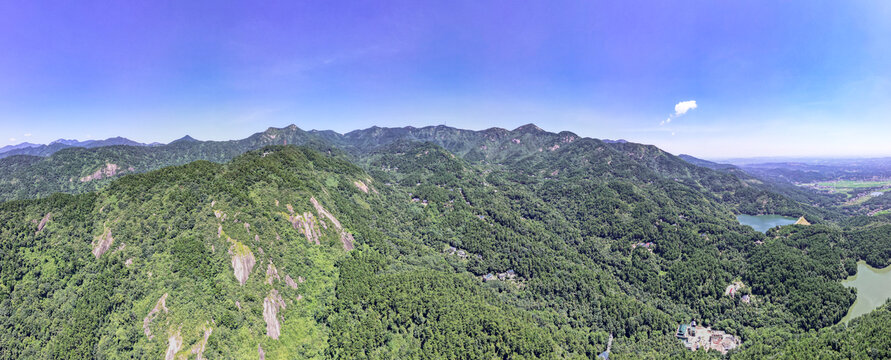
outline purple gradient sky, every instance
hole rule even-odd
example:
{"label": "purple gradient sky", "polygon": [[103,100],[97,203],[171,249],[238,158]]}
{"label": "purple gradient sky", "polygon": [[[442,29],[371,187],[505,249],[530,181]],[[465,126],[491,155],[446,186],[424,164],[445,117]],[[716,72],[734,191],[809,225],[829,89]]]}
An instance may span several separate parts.
{"label": "purple gradient sky", "polygon": [[[446,124],[462,128],[514,127],[531,122],[551,131],[569,130],[585,136],[626,139],[658,145],[670,151],[710,158],[737,156],[891,156],[891,45],[891,3],[884,1],[663,1],[641,2],[543,1],[273,1],[251,2],[201,1],[48,1],[0,1],[0,144],[123,136],[143,142],[169,141],[187,134],[200,139],[240,139],[268,127],[294,123],[305,129],[331,129],[342,132],[364,127]],[[662,126],[679,101],[696,100],[698,107]]]}

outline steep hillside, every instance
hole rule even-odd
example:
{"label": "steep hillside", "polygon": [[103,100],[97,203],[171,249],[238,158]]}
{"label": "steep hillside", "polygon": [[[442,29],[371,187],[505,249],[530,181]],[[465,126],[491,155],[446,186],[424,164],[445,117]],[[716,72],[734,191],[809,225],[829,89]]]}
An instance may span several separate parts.
{"label": "steep hillside", "polygon": [[306,145],[324,152],[337,152],[326,144],[316,141],[309,135],[295,126],[280,129],[270,129],[266,131],[238,141],[177,141],[161,146],[107,146],[92,148],[66,148],[44,158],[21,156],[11,156],[0,160],[0,200],[24,199],[46,196],[57,192],[78,193],[99,189],[106,185],[113,179],[121,175],[146,172],[168,166],[185,164],[198,160],[206,160],[219,163],[226,162],[247,151],[274,144],[287,144]]}
{"label": "steep hillside", "polygon": [[[485,357],[507,353],[543,356],[554,351],[547,336],[521,320],[527,316],[502,307],[490,292],[482,291],[473,279],[399,264],[367,247],[372,243],[385,250],[386,237],[369,226],[381,212],[383,200],[377,191],[364,192],[356,183],[371,183],[371,179],[357,167],[307,149],[274,147],[249,153],[224,166],[203,161],[119,179],[100,192],[77,195],[56,195],[40,200],[6,202],[0,206],[2,249],[0,280],[0,317],[2,358],[44,357],[57,358],[129,357],[172,358],[182,356],[253,358],[264,355],[273,358],[344,357],[384,339],[380,330],[365,324],[354,326],[355,301],[367,302],[369,284],[375,284],[373,296],[379,296],[378,287],[388,285],[400,297],[418,290],[405,282],[425,279],[424,297],[401,298],[388,296],[379,301],[417,308],[422,300],[425,311],[434,311],[427,303],[432,298],[444,305],[437,316],[448,316],[457,329],[440,329],[420,323],[414,329],[436,335],[437,341],[466,342],[466,349]],[[493,338],[475,339],[472,334],[484,329]]]}
{"label": "steep hillside", "polygon": [[[295,127],[272,129],[244,140],[229,142],[178,141],[159,148],[112,147],[64,150],[48,158],[17,156],[3,160],[17,171],[67,163],[57,173],[81,173],[97,184],[93,192],[0,203],[0,346],[3,358],[38,357],[57,358],[195,356],[209,357],[345,358],[592,358],[612,344],[613,357],[671,358],[712,356],[687,351],[675,336],[678,323],[694,320],[741,338],[743,348],[756,348],[769,332],[791,338],[837,323],[854,300],[854,293],[837,282],[856,271],[855,261],[864,258],[877,265],[890,261],[884,248],[857,245],[881,239],[882,223],[834,224],[806,214],[815,226],[792,225],[763,234],[738,224],[734,215],[747,208],[804,212],[812,210],[730,174],[694,166],[655,147],[552,134],[529,126],[517,130],[377,129],[374,136],[349,135],[358,146],[344,145],[344,136],[329,132],[303,132]],[[277,141],[305,142],[309,147],[265,146],[236,157],[235,150]],[[215,162],[204,160],[137,174],[164,163],[204,156]],[[108,159],[136,165],[121,178]],[[79,164],[90,161],[101,166],[98,174]]]}
{"label": "steep hillside", "polygon": [[[139,173],[173,165],[179,165],[198,160],[225,162],[246,151],[272,144],[306,145],[327,153],[345,152],[354,161],[365,162],[367,156],[378,148],[397,142],[432,142],[475,165],[497,168],[505,166],[525,172],[528,164],[540,164],[538,177],[573,169],[600,177],[609,174],[623,178],[634,177],[639,180],[655,176],[694,183],[703,191],[718,195],[724,203],[733,204],[739,212],[753,214],[771,213],[796,216],[804,214],[813,219],[822,219],[833,215],[827,212],[803,206],[784,195],[789,190],[768,186],[740,172],[712,170],[690,164],[653,146],[624,142],[605,143],[595,139],[582,138],[570,132],[550,133],[530,124],[511,130],[495,128],[479,131],[457,129],[444,126],[393,128],[374,127],[341,135],[330,131],[304,131],[293,125],[279,129],[272,128],[242,140],[218,142],[187,139],[156,147],[104,147],[92,149],[67,149],[41,160],[20,158],[0,159],[0,200],[31,198],[48,195],[57,192],[75,193],[99,189],[113,177],[128,173]],[[788,194],[797,200],[811,204],[811,200],[793,191]],[[29,166],[19,166],[23,162],[34,163]]]}
{"label": "steep hillside", "polygon": [[[818,192],[796,186],[788,181],[762,175],[756,172],[751,172],[748,168],[745,170],[734,165],[726,164],[720,164],[700,159],[687,155],[680,155],[679,158],[694,165],[713,169],[719,172],[731,175],[746,183],[751,185],[763,193],[779,194],[798,203],[811,206],[798,211],[803,214],[808,214],[812,217],[829,218],[839,221],[842,217],[836,206],[844,198],[844,194],[831,194]],[[795,211],[784,211],[777,209],[770,211],[761,211],[767,213],[783,213],[795,217]],[[756,213],[752,210],[747,213]]]}
{"label": "steep hillside", "polygon": [[[363,220],[351,211],[347,194],[323,186],[325,179],[340,179],[344,184],[365,177],[359,169],[307,151],[292,149],[271,149],[265,152],[248,154],[227,165],[199,162],[122,179],[100,192],[75,196],[59,195],[40,200],[3,203],[2,307],[3,339],[4,357],[90,358],[95,356],[158,357],[167,354],[203,353],[204,357],[256,356],[259,345],[268,354],[285,354],[299,349],[306,354],[322,354],[327,336],[314,317],[331,301],[336,276],[335,263],[356,245],[351,232],[362,229]],[[280,337],[296,343],[289,349],[272,340]]]}

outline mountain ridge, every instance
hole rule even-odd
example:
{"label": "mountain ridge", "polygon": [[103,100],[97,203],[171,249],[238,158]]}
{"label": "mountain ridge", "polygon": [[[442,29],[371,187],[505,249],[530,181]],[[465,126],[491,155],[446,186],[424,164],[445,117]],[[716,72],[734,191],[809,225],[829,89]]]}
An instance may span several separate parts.
{"label": "mountain ridge", "polygon": [[[475,164],[494,166],[525,164],[527,160],[542,159],[553,154],[555,164],[566,160],[561,157],[569,151],[575,153],[568,158],[586,157],[574,149],[597,152],[608,148],[612,157],[628,164],[639,163],[657,173],[670,177],[695,178],[718,176],[689,166],[687,162],[654,146],[625,142],[605,143],[598,139],[582,137],[566,130],[556,133],[545,131],[533,124],[524,125],[512,130],[493,128],[478,131],[454,128],[442,125],[433,126],[392,128],[375,126],[342,134],[331,131],[305,131],[293,124],[280,128],[271,127],[240,140],[218,141],[198,141],[189,136],[166,145],[152,147],[138,146],[83,148],[64,149],[27,167],[17,166],[16,161],[31,164],[35,160],[20,158],[16,160],[0,159],[0,186],[0,199],[28,198],[39,194],[32,189],[47,187],[39,193],[46,194],[57,191],[76,192],[100,188],[114,176],[81,184],[71,180],[83,178],[111,165],[138,173],[173,165],[179,165],[198,160],[225,162],[244,152],[268,145],[305,145],[322,152],[346,156],[355,161],[359,161],[373,150],[398,141],[431,142]],[[788,203],[779,207],[789,209],[779,212],[798,216],[804,210],[793,207],[780,196],[769,195],[768,189],[758,184],[742,182],[734,186],[743,192],[734,196],[738,202],[761,197],[765,204]],[[600,171],[612,171],[611,161],[602,157],[589,158],[599,164]],[[745,213],[777,212],[780,208],[767,209],[773,206],[755,208],[748,204]],[[567,169],[592,166],[592,162],[561,165]],[[809,217],[819,219],[829,215],[807,210]],[[560,170],[553,167],[545,173],[550,174]],[[719,182],[733,181],[729,176]]]}
{"label": "mountain ridge", "polygon": [[[62,149],[78,147],[89,148],[120,145],[135,146],[155,146],[159,143],[146,144],[137,142],[120,136],[116,136],[101,140],[91,140],[81,141],[73,139],[58,139],[47,144],[38,144],[24,143],[16,145],[12,145],[0,148],[0,158],[18,155],[49,156]],[[29,145],[22,147],[25,144]]]}
{"label": "mountain ridge", "polygon": [[[289,127],[268,129],[237,141],[181,141],[158,147],[124,146],[64,149],[47,158],[19,155],[0,160],[0,194],[36,199],[0,202],[0,287],[0,319],[0,344],[13,357],[156,357],[165,353],[214,357],[366,358],[370,354],[402,358],[591,358],[603,352],[612,337],[615,357],[672,358],[704,355],[688,352],[674,334],[678,322],[693,319],[742,339],[743,351],[782,351],[762,344],[764,336],[797,337],[835,324],[854,300],[854,293],[837,282],[852,274],[860,257],[879,267],[891,262],[891,250],[876,239],[886,226],[841,227],[812,207],[795,202],[736,175],[691,164],[652,145],[606,142],[565,132],[454,129],[442,126],[417,128],[368,128],[348,135]],[[760,233],[736,222],[739,211],[804,215],[813,225],[792,225]],[[736,281],[754,301],[747,303],[724,293]]]}

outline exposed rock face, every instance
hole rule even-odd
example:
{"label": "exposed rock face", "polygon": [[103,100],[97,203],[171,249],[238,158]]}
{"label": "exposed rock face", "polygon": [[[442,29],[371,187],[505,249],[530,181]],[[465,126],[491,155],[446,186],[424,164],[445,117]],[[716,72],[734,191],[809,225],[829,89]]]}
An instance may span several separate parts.
{"label": "exposed rock face", "polygon": [[160,311],[162,310],[166,313],[168,312],[168,308],[166,306],[166,298],[168,297],[168,293],[166,293],[161,296],[152,310],[148,314],[144,319],[143,327],[145,335],[150,339],[153,339],[154,336],[151,332],[150,326],[152,322]]}
{"label": "exposed rock face", "polygon": [[80,178],[80,182],[86,182],[114,176],[120,172],[122,173],[126,170],[121,170],[118,165],[111,163],[107,163],[105,167],[97,170],[93,173],[84,177]]}
{"label": "exposed rock face", "polygon": [[346,231],[341,230],[340,235],[340,239],[342,243],[344,250],[349,251],[355,249],[354,243],[354,239],[352,234]]}
{"label": "exposed rock face", "polygon": [[133,264],[133,260],[132,258],[128,258],[125,262],[125,264],[128,268],[129,267]]}
{"label": "exposed rock face", "polygon": [[277,269],[271,261],[270,261],[267,267],[266,276],[266,283],[270,285],[276,280],[281,280],[277,271]]}
{"label": "exposed rock face", "polygon": [[241,243],[230,238],[229,242],[233,244],[230,247],[228,252],[232,257],[232,263],[234,275],[241,285],[245,284],[253,267],[255,264],[255,257],[248,247]]}
{"label": "exposed rock face", "polygon": [[191,353],[197,355],[196,360],[203,360],[203,353],[205,350],[207,342],[212,332],[212,328],[206,327],[205,328],[203,336],[204,338],[194,345],[191,350]]}
{"label": "exposed rock face", "polygon": [[332,214],[325,210],[317,200],[313,196],[310,200],[320,217],[325,217],[329,219],[340,234],[340,239],[345,250],[349,251],[355,248],[353,235],[348,232],[344,230],[341,224]]}
{"label": "exposed rock face", "polygon": [[289,221],[292,225],[294,229],[298,230],[306,236],[308,242],[318,245],[320,244],[320,238],[321,234],[319,229],[316,226],[315,217],[310,213],[307,212],[302,215],[289,215]]}
{"label": "exposed rock face", "polygon": [[258,344],[258,350],[259,360],[265,360],[265,352],[262,348],[260,344]]}
{"label": "exposed rock face", "polygon": [[298,284],[288,275],[286,275],[285,278],[285,283],[293,289],[295,289],[296,290],[298,288]]}
{"label": "exposed rock face", "polygon": [[278,312],[286,306],[283,300],[277,291],[274,289],[270,291],[270,293],[264,300],[263,317],[267,325],[267,336],[268,336],[274,339],[278,339],[281,332],[281,327],[279,319]]}
{"label": "exposed rock face", "polygon": [[108,251],[112,244],[114,240],[111,233],[110,229],[106,228],[102,235],[95,239],[92,245],[93,249],[92,252],[94,256],[98,259],[101,255]]}
{"label": "exposed rock face", "polygon": [[313,197],[310,200],[310,201],[316,210],[320,217],[324,216],[330,220],[338,230],[342,228],[342,226],[340,223],[335,217],[322,207],[320,203]]}
{"label": "exposed rock face", "polygon": [[178,332],[177,334],[171,335],[168,339],[168,346],[165,357],[165,360],[174,360],[176,354],[182,346],[182,340]]}
{"label": "exposed rock face", "polygon": [[45,215],[40,221],[38,225],[38,228],[35,234],[41,232],[46,225],[48,221],[50,221],[52,217],[52,213],[50,212]]}
{"label": "exposed rock face", "polygon": [[368,193],[369,191],[368,187],[364,182],[360,181],[354,181],[354,184],[357,188],[365,193]]}

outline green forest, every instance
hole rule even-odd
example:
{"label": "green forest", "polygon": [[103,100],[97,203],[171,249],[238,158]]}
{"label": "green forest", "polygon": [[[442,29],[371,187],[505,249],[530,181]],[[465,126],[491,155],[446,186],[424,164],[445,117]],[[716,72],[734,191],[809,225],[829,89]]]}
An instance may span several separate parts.
{"label": "green forest", "polygon": [[[698,166],[650,145],[605,142],[565,132],[550,133],[529,125],[516,129],[462,130],[442,126],[421,128],[373,128],[344,134],[304,131],[292,125],[229,142],[179,142],[157,147],[118,146],[64,149],[45,157],[21,155],[0,159],[0,303],[0,359],[168,358],[247,359],[592,359],[609,350],[609,359],[730,358],[753,359],[790,358],[863,359],[891,358],[889,305],[847,323],[839,323],[856,299],[856,291],[841,284],[863,260],[875,267],[891,266],[891,216],[852,216],[820,202],[820,198],[732,171]],[[741,340],[730,352],[688,350],[676,335],[679,326],[692,320]],[[803,216],[813,225],[788,225],[761,233],[736,222],[737,214]],[[738,293],[726,294],[732,284],[739,284]]]}

